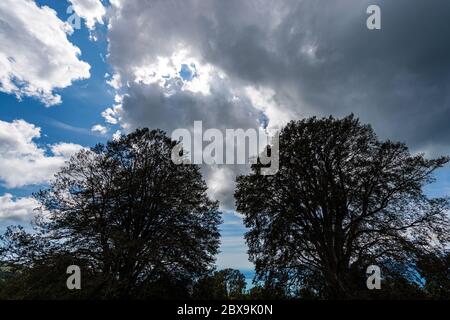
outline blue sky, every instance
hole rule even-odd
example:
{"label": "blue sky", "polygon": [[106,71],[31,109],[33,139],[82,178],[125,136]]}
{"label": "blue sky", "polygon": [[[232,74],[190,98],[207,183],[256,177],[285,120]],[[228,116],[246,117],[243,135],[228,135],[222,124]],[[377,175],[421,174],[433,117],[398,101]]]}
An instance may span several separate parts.
{"label": "blue sky", "polygon": [[[106,36],[107,30],[106,25],[97,25],[95,30],[97,41],[90,40],[90,31],[82,22],[81,29],[68,36],[69,40],[82,51],[80,58],[91,66],[89,79],[75,81],[67,88],[54,90],[61,96],[63,102],[56,106],[46,107],[38,99],[24,96],[19,99],[13,94],[0,93],[0,120],[8,122],[18,119],[22,119],[41,128],[41,137],[35,140],[36,144],[43,147],[63,141],[78,144],[89,147],[101,142],[107,141],[116,130],[112,125],[107,135],[91,132],[91,127],[99,123],[103,123],[101,112],[114,103],[115,90],[107,84],[105,75],[114,73],[107,62],[108,45]],[[224,237],[224,242],[221,248],[222,253],[219,257],[219,267],[237,267],[248,274],[251,265],[246,259],[246,247],[242,237],[245,231],[241,219],[229,211],[224,217],[224,223],[221,227],[221,232]],[[46,184],[36,184],[15,188],[7,188],[3,182],[0,186],[0,195],[7,193],[11,194],[15,197],[27,197],[41,188],[45,188]],[[64,22],[71,15],[66,12],[68,5],[66,1],[47,1],[41,0],[36,2],[40,5],[46,5],[56,10],[59,18]],[[0,219],[0,232],[4,231],[7,225],[19,223],[29,228],[25,222],[12,219]],[[193,75],[185,65],[181,65],[180,74],[183,78],[190,79]],[[227,260],[230,254],[238,255],[240,259]]]}
{"label": "blue sky", "polygon": [[[84,75],[80,61],[90,64],[89,77],[81,76],[82,80],[71,79],[68,85],[49,72],[48,78],[52,78],[51,94],[61,96],[61,104],[46,106],[37,89],[34,96],[19,86],[20,98],[6,89],[0,91],[0,119],[6,129],[39,127],[41,136],[29,141],[19,141],[31,149],[44,150],[46,157],[53,157],[52,146],[64,143],[89,147],[108,140],[118,130],[124,132],[140,126],[158,127],[167,131],[177,126],[189,126],[196,120],[203,120],[209,127],[253,127],[261,118],[269,129],[277,129],[289,120],[309,116],[346,115],[352,111],[364,122],[371,123],[380,137],[408,142],[413,151],[425,151],[427,155],[450,154],[448,124],[450,106],[449,83],[447,52],[448,34],[440,21],[448,21],[442,11],[423,11],[423,2],[380,2],[386,18],[382,28],[396,32],[373,34],[365,29],[365,7],[370,1],[355,2],[348,0],[322,8],[299,3],[288,12],[282,10],[282,5],[273,3],[257,12],[250,4],[230,1],[203,3],[187,14],[183,5],[169,2],[110,1],[89,0],[85,2],[100,4],[107,8],[103,16],[104,23],[88,28],[85,22],[98,17],[82,11],[81,29],[66,34],[68,42],[63,48],[42,35],[35,35],[32,28],[44,26],[50,14],[42,9],[45,5],[55,10],[61,23],[68,20],[69,0],[35,0],[39,7],[32,10],[43,17],[32,22],[21,20],[27,41],[38,39],[36,47],[30,42],[28,57],[47,66],[35,74],[30,64],[30,74],[22,72],[15,75],[27,79],[38,86],[45,77],[45,70],[55,71],[66,66],[62,60],[57,68],[42,56],[33,53],[39,51],[60,59],[60,49],[66,49],[71,44],[80,49],[81,55],[68,55],[73,74]],[[218,262],[218,268],[231,267],[243,270],[249,278],[252,273],[243,236],[245,230],[240,217],[233,212],[233,192],[234,168],[220,175],[212,169],[205,172],[205,180],[217,186],[216,195],[223,205],[224,223],[221,227],[223,240]],[[8,211],[23,214],[32,203],[28,199],[32,193],[44,187],[46,183],[24,183],[13,187],[15,177],[0,182],[0,205],[5,205]],[[437,182],[424,188],[429,196],[448,196],[450,189],[450,170],[447,166],[436,173]],[[33,0],[5,0],[0,7],[0,20],[16,18],[20,4],[33,3]],[[425,12],[423,32],[412,40],[401,21],[416,21],[414,17]],[[108,123],[101,112],[118,104],[116,123]],[[24,221],[0,212],[0,231],[10,224]],[[0,36],[12,41],[8,45],[20,44],[21,36],[4,34],[0,23]],[[112,87],[108,82],[115,73],[121,76],[121,87]],[[107,133],[93,132],[92,127],[99,124],[107,128]],[[9,51],[8,61],[20,61],[20,57]],[[11,49],[2,42],[0,46],[0,54]],[[3,132],[10,142],[16,138]],[[19,125],[12,122],[20,119],[26,122]],[[56,26],[60,22],[51,20],[47,23]],[[5,156],[0,161],[16,160]],[[312,19],[321,23],[305,24]],[[427,30],[436,30],[432,38]],[[117,96],[125,101],[117,102]]]}
{"label": "blue sky", "polygon": [[[67,88],[54,90],[62,96],[62,104],[55,106],[47,107],[38,99],[25,96],[19,99],[13,94],[0,93],[0,120],[10,122],[17,119],[22,119],[41,128],[41,137],[35,140],[36,145],[44,147],[62,141],[75,143],[84,146],[92,146],[97,143],[106,141],[108,136],[98,134],[91,131],[91,126],[101,121],[101,111],[107,106],[112,104],[114,94],[105,81],[105,74],[109,69],[105,59],[107,45],[105,32],[107,28],[99,26],[97,30],[100,35],[99,40],[94,42],[89,40],[89,31],[83,24],[81,29],[68,36],[69,40],[82,50],[81,59],[89,63],[91,67],[91,74],[89,79],[74,82]],[[28,196],[46,185],[32,184],[17,188],[7,188],[4,184],[0,184],[0,194],[10,193],[18,197]],[[47,5],[56,10],[60,19],[64,21],[70,16],[66,13],[68,5],[65,1],[36,1],[40,5]]]}
{"label": "blue sky", "polygon": [[[105,81],[105,74],[111,71],[105,59],[107,52],[106,27],[98,26],[96,30],[99,35],[98,41],[89,41],[89,31],[83,23],[80,30],[77,30],[67,38],[82,51],[80,58],[91,66],[89,79],[72,82],[71,86],[55,91],[62,96],[63,104],[53,107],[45,107],[39,100],[25,97],[18,101],[14,95],[0,94],[0,101],[1,107],[0,112],[1,120],[10,121],[14,119],[23,119],[40,127],[45,135],[40,142],[45,143],[53,143],[63,140],[86,145],[92,145],[98,142],[105,141],[105,137],[93,134],[90,129],[94,124],[101,122],[101,112],[113,103],[114,93]],[[36,1],[42,5],[47,5],[56,10],[60,19],[64,21],[71,15],[66,13],[68,5],[65,1]]]}

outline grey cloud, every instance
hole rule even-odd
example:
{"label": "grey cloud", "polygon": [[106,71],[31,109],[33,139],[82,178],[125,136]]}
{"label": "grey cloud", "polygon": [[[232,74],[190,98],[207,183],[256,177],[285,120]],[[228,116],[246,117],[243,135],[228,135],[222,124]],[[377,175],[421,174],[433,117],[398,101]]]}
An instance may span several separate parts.
{"label": "grey cloud", "polygon": [[[235,1],[156,1],[145,7],[139,5],[140,1],[125,5],[122,17],[111,30],[111,50],[113,63],[122,66],[169,52],[179,41],[189,44],[207,61],[222,68],[237,80],[273,88],[279,100],[301,116],[334,114],[340,116],[353,112],[374,126],[382,136],[408,141],[414,148],[425,148],[430,144],[446,144],[448,130],[450,45],[448,39],[450,32],[450,3],[444,0],[352,1]],[[382,31],[370,31],[365,27],[366,9],[369,4],[379,4],[382,12]],[[316,47],[314,57],[303,54],[301,48]],[[133,45],[119,37],[126,31]],[[128,29],[121,28],[120,24],[126,24]],[[131,21],[125,17],[137,17]]]}
{"label": "grey cloud", "polygon": [[[283,1],[253,0],[205,1],[201,0],[179,1],[147,1],[130,0],[122,3],[121,10],[112,11],[110,32],[110,62],[126,82],[133,81],[133,67],[153,63],[157,57],[171,55],[180,43],[189,46],[193,54],[204,63],[208,63],[224,71],[229,78],[229,83],[216,82],[211,96],[180,91],[171,97],[165,97],[160,87],[130,83],[123,105],[123,122],[136,126],[159,127],[168,130],[176,126],[188,126],[195,120],[203,120],[211,127],[254,127],[258,111],[245,97],[244,93],[238,90],[242,98],[239,106],[229,102],[230,89],[248,86],[273,89],[275,103],[288,111],[291,118],[328,115],[343,116],[353,112],[365,122],[371,123],[381,137],[408,142],[412,149],[433,153],[449,153],[450,85],[450,2],[445,0],[365,0],[361,1],[347,0],[334,1],[322,0]],[[381,6],[382,30],[371,31],[366,28],[366,9],[371,3]]]}
{"label": "grey cloud", "polygon": [[233,95],[224,88],[213,88],[211,95],[204,95],[200,93],[195,93],[187,91],[177,91],[173,94],[169,96],[157,85],[134,84],[129,89],[123,100],[122,109],[122,121],[132,126],[131,128],[148,126],[153,128],[157,127],[170,133],[172,131],[178,128],[184,128],[193,126],[194,121],[202,121],[205,129],[210,128],[216,128],[220,129],[231,128],[254,128],[258,127],[258,110],[254,109],[250,102],[242,99],[238,101],[233,100]]}
{"label": "grey cloud", "polygon": [[[244,99],[237,101],[233,98],[233,94],[223,87],[217,87],[217,82],[211,90],[211,95],[177,90],[173,95],[167,96],[158,85],[135,84],[131,86],[123,100],[121,113],[122,123],[127,124],[129,130],[141,127],[159,128],[164,130],[170,135],[173,130],[180,128],[191,129],[195,121],[202,121],[203,129],[216,128],[225,133],[226,128],[241,128],[245,129],[258,127],[258,110],[254,109],[248,100]],[[234,207],[233,193],[235,176],[247,172],[249,166],[243,165],[220,165],[213,167],[202,165],[202,172],[210,188],[210,193],[212,197],[219,201],[224,208],[229,209]]]}

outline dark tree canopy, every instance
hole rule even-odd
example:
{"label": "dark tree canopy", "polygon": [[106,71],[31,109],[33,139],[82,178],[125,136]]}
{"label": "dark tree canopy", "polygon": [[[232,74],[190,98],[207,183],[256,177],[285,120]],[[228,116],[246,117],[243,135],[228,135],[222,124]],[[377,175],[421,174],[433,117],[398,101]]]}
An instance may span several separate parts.
{"label": "dark tree canopy", "polygon": [[[162,131],[142,129],[104,145],[100,144],[91,150],[82,150],[57,174],[49,189],[40,192],[36,195],[41,204],[41,216],[37,223],[37,233],[29,234],[19,228],[11,228],[2,238],[0,257],[7,268],[19,268],[24,275],[31,268],[35,271],[43,265],[48,272],[53,265],[60,265],[61,257],[81,266],[85,286],[91,295],[102,297],[140,297],[144,294],[151,295],[150,288],[184,287],[191,281],[209,272],[217,254],[219,243],[218,226],[221,222],[217,203],[209,200],[206,194],[206,185],[196,165],[176,165],[171,160],[171,150],[175,144]],[[62,276],[64,280],[67,276],[64,268],[56,268],[55,273],[63,269]],[[65,287],[65,279],[60,285]]]}
{"label": "dark tree canopy", "polygon": [[[449,235],[448,200],[443,198],[428,199],[423,192],[423,186],[433,181],[433,172],[448,162],[446,157],[429,160],[422,155],[412,155],[403,143],[379,140],[369,125],[361,125],[352,115],[343,119],[313,118],[291,122],[281,131],[279,148],[280,170],[274,175],[260,175],[261,164],[253,165],[251,174],[238,177],[235,195],[237,208],[244,216],[244,221],[249,230],[246,236],[250,257],[256,267],[255,287],[246,292],[245,276],[237,270],[229,269],[214,271],[213,263],[218,252],[220,215],[217,202],[208,199],[204,182],[198,166],[173,164],[170,154],[176,143],[159,130],[141,129],[119,139],[77,153],[56,176],[49,188],[35,195],[39,201],[34,232],[28,232],[21,227],[10,227],[0,239],[0,299],[52,299],[69,298],[82,299],[127,298],[266,299],[369,298],[378,299],[421,298],[448,299],[450,294]],[[382,290],[368,290],[366,286],[366,268],[370,265],[379,265],[383,277]],[[68,290],[66,269],[70,265],[80,266],[82,274],[82,290]]]}
{"label": "dark tree canopy", "polygon": [[245,295],[246,283],[244,275],[238,270],[228,268],[218,271],[216,271],[211,275],[202,278],[194,285],[193,292],[193,299],[211,299],[215,300],[234,299],[243,299]]}
{"label": "dark tree canopy", "polygon": [[422,155],[411,155],[404,143],[379,140],[370,126],[361,124],[352,115],[342,119],[326,118],[321,119],[313,118],[290,122],[280,133],[280,169],[275,175],[265,176],[257,174],[261,165],[253,165],[253,173],[238,177],[235,195],[237,210],[243,214],[245,223],[250,230],[246,235],[251,260],[256,264],[257,279],[275,287],[282,286],[288,294],[303,294],[321,297],[342,298],[361,297],[361,289],[368,293],[365,283],[367,266],[374,264],[380,266],[384,279],[412,279],[416,271],[417,258],[423,254],[444,251],[449,240],[448,204],[446,199],[427,199],[422,190],[423,185],[432,182],[432,172],[447,163],[447,157],[429,160]]}
{"label": "dark tree canopy", "polygon": [[450,252],[441,255],[437,254],[429,253],[420,257],[417,264],[419,273],[424,279],[425,283],[424,288],[427,296],[436,299],[450,299]]}

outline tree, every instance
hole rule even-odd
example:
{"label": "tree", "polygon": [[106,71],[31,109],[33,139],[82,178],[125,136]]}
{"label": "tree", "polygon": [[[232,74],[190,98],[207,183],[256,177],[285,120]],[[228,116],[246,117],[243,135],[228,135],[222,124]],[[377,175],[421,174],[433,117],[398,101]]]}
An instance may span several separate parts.
{"label": "tree", "polygon": [[448,252],[442,255],[431,253],[420,256],[417,264],[419,273],[423,277],[425,282],[424,287],[428,297],[434,299],[450,299],[450,253]]}
{"label": "tree", "polygon": [[183,283],[186,290],[189,283],[210,271],[220,244],[218,226],[221,222],[217,202],[210,201],[206,194],[206,186],[196,165],[176,165],[171,160],[171,152],[176,143],[157,130],[141,129],[104,145],[100,144],[90,150],[82,150],[69,161],[66,167],[57,174],[49,189],[39,192],[36,196],[41,205],[36,234],[28,234],[22,230],[10,229],[2,238],[0,253],[1,260],[22,272],[36,271],[37,266],[50,265],[49,260],[71,257],[82,264],[82,273],[91,275],[92,282],[87,284],[94,296],[108,298],[153,296],[151,288],[162,288],[161,282],[177,286]]}
{"label": "tree", "polygon": [[193,297],[196,299],[210,299],[215,300],[236,299],[240,299],[244,298],[246,285],[245,276],[238,270],[228,268],[219,271],[215,271],[212,275],[209,275],[199,280],[194,287]]}
{"label": "tree", "polygon": [[443,250],[449,239],[449,222],[446,212],[449,202],[445,199],[428,199],[422,192],[422,186],[433,181],[432,172],[449,161],[447,157],[428,160],[421,154],[411,156],[405,144],[391,141],[380,141],[370,126],[361,124],[351,115],[342,119],[326,118],[321,119],[313,118],[291,122],[280,132],[280,170],[274,175],[259,175],[260,163],[253,165],[251,174],[237,177],[237,188],[235,194],[237,210],[243,214],[245,225],[250,229],[246,235],[251,260],[256,264],[257,279],[273,284],[281,285],[289,296],[303,290],[318,297],[333,298],[351,298],[359,295],[358,290],[366,290],[364,279],[367,266],[374,264],[381,268],[383,277],[399,275],[406,279],[412,279],[411,274],[420,253]]}

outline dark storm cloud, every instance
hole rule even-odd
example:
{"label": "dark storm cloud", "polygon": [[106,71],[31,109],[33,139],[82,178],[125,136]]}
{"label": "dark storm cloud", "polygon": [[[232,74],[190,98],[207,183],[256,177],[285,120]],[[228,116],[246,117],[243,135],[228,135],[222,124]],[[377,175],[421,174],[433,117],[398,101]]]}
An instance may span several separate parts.
{"label": "dark storm cloud", "polygon": [[[120,8],[113,9],[109,34],[111,63],[127,85],[125,89],[128,97],[124,98],[122,123],[130,127],[143,126],[159,127],[167,130],[176,127],[190,127],[194,120],[206,120],[208,127],[254,127],[259,110],[246,97],[245,87],[250,86],[258,90],[268,89],[273,92],[272,103],[276,106],[268,120],[273,123],[278,109],[286,120],[315,115],[319,116],[356,114],[363,122],[370,123],[381,137],[407,142],[414,151],[424,151],[434,154],[450,153],[450,81],[450,0],[397,0],[393,1],[367,0],[360,1],[348,0],[331,1],[327,0],[280,1],[262,0],[223,0],[149,1],[128,0],[121,3]],[[208,63],[227,75],[227,83],[214,77],[210,96],[182,91],[166,98],[161,87],[133,82],[135,68],[152,63],[160,56],[170,56],[180,45],[187,48],[202,63]],[[381,9],[381,30],[368,30],[366,26],[367,6],[377,4]],[[239,102],[231,102],[233,94],[240,97]]]}
{"label": "dark storm cloud", "polygon": [[[449,86],[450,60],[450,2],[444,0],[344,1],[155,1],[143,6],[141,1],[128,1],[124,3],[120,18],[113,20],[111,32],[111,61],[120,70],[129,70],[134,65],[150,61],[157,56],[170,54],[180,41],[189,46],[205,60],[221,68],[236,80],[272,88],[281,104],[288,105],[299,116],[332,114],[340,116],[353,112],[374,126],[382,136],[406,141],[416,148],[425,149],[438,146],[447,148],[447,141],[450,133],[447,124],[450,114]],[[366,9],[369,4],[380,4],[382,16],[382,30],[371,31],[366,28]]]}
{"label": "dark storm cloud", "polygon": [[[278,25],[267,33],[263,26],[247,25],[232,28],[232,36],[227,35],[230,25],[224,21],[222,30],[216,27],[215,37],[211,37],[209,45],[203,46],[206,59],[223,68],[230,74],[253,83],[273,88],[280,99],[285,95],[292,103],[289,107],[297,110],[299,115],[335,115],[342,116],[352,112],[361,117],[363,121],[372,123],[381,136],[406,141],[415,148],[426,150],[437,146],[446,148],[449,135],[448,122],[449,117],[450,31],[450,1],[411,1],[401,0],[397,1],[303,1],[290,3],[290,10]],[[365,25],[367,15],[365,9],[371,3],[379,3],[382,14],[382,31],[369,31]],[[218,10],[218,22],[225,18],[219,12],[229,12],[233,10]],[[313,48],[310,56],[301,51]],[[305,105],[295,104],[296,100],[303,101]]]}

